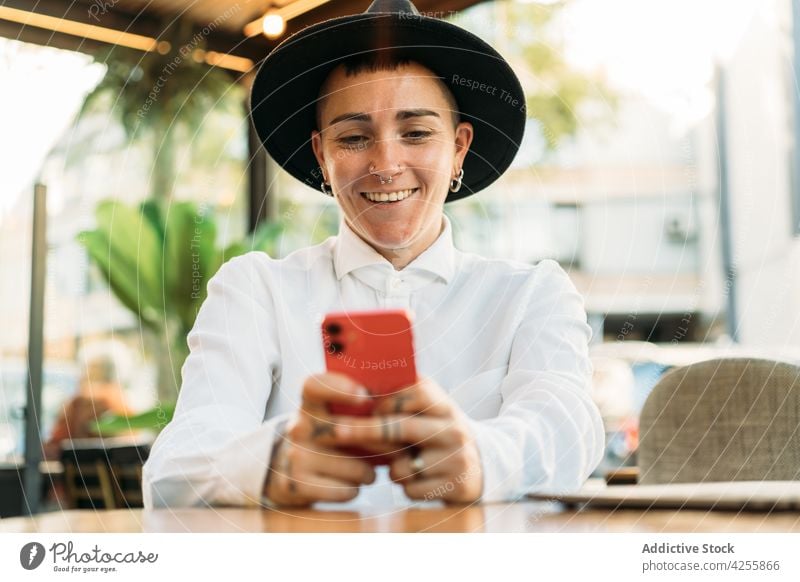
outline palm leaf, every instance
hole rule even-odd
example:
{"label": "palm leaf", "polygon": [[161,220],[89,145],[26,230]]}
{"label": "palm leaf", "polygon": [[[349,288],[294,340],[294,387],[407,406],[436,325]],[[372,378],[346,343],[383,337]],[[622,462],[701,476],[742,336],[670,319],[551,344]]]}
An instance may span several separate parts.
{"label": "palm leaf", "polygon": [[136,415],[130,416],[126,416],[110,414],[105,415],[92,423],[92,431],[101,436],[111,436],[132,430],[160,430],[174,417],[175,403],[169,402],[167,403],[162,403],[157,407]]}

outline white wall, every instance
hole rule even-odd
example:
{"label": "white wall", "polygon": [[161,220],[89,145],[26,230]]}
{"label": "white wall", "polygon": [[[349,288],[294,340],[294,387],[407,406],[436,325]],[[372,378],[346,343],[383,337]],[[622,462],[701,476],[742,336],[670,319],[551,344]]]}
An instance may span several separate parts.
{"label": "white wall", "polygon": [[790,0],[769,0],[764,9],[757,12],[741,45],[725,69],[726,75],[727,140],[734,261],[737,273],[739,338],[745,344],[800,345],[800,242],[791,233],[791,165],[793,122],[791,72],[791,17]]}

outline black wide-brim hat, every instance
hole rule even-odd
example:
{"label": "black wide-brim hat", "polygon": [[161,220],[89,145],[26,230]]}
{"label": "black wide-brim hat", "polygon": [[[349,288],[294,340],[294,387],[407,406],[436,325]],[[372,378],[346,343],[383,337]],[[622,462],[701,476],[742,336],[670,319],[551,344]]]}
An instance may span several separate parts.
{"label": "black wide-brim hat", "polygon": [[365,13],[331,19],[308,27],[286,39],[268,55],[255,76],[250,97],[251,115],[255,129],[272,158],[294,177],[313,188],[319,188],[323,177],[310,143],[312,130],[317,129],[316,108],[321,86],[333,69],[348,57],[365,56],[374,51],[386,51],[395,57],[419,62],[439,76],[455,97],[462,120],[472,122],[474,129],[473,141],[464,161],[463,187],[457,193],[449,192],[446,203],[466,197],[488,186],[500,177],[510,165],[518,150],[524,133],[526,116],[525,97],[518,78],[504,58],[488,44],[473,34],[446,21],[421,15],[409,0],[375,0]]}

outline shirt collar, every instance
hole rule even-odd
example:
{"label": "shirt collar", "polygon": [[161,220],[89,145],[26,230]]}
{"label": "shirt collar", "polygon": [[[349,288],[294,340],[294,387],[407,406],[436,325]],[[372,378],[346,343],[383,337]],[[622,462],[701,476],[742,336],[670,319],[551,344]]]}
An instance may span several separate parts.
{"label": "shirt collar", "polygon": [[[339,231],[334,244],[333,258],[336,277],[340,280],[349,273],[358,269],[372,265],[385,265],[394,270],[390,262],[364,241],[347,225],[346,221],[342,218],[339,225]],[[402,272],[415,270],[426,271],[440,277],[447,283],[451,281],[455,272],[455,250],[452,239],[452,227],[449,218],[443,214],[444,228],[437,239],[424,251],[403,269]]]}

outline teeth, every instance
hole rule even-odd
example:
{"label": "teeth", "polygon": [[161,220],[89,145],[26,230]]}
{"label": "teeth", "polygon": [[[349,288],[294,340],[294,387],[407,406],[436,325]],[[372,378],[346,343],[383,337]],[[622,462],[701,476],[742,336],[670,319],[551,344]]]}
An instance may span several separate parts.
{"label": "teeth", "polygon": [[406,190],[388,193],[366,192],[361,194],[373,202],[379,202],[400,201],[410,196],[416,189],[409,189]]}

